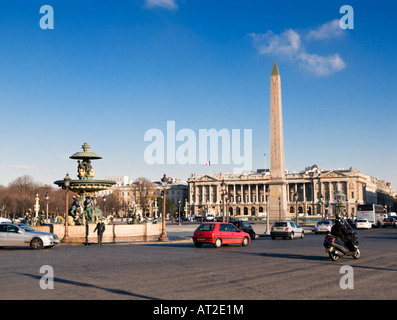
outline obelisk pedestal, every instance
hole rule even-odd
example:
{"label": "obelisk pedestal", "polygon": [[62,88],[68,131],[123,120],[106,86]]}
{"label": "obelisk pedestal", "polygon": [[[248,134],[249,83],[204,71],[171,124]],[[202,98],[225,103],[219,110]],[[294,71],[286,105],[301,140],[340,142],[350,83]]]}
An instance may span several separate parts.
{"label": "obelisk pedestal", "polygon": [[269,222],[272,223],[278,220],[290,220],[290,215],[287,206],[287,182],[285,176],[284,154],[283,135],[282,109],[281,92],[281,81],[276,61],[275,60],[271,76],[270,117],[270,177],[268,202]]}

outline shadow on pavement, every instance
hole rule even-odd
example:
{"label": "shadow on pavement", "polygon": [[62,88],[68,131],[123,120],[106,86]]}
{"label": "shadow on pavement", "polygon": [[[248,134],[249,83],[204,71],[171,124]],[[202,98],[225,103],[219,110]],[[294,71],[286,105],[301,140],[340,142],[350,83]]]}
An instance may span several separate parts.
{"label": "shadow on pavement", "polygon": [[[160,300],[160,299],[153,297],[137,294],[129,292],[124,290],[107,288],[91,284],[70,280],[58,278],[54,278],[54,283],[60,283],[77,286],[81,287],[85,287],[103,290],[111,293],[129,296],[130,297],[146,299],[153,300]],[[43,277],[42,276],[24,273],[16,273],[18,274],[30,277],[39,280]]]}

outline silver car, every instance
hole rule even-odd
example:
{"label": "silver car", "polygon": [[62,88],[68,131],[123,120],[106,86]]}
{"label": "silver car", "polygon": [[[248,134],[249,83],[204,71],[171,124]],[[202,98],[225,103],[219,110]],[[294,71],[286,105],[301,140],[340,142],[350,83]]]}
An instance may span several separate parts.
{"label": "silver car", "polygon": [[318,221],[315,226],[315,234],[318,234],[323,232],[328,233],[330,233],[333,225],[333,221],[331,220],[320,220],[322,221]]}
{"label": "silver car", "polygon": [[52,247],[59,244],[60,241],[57,235],[55,234],[37,231],[30,227],[24,224],[2,223],[0,225],[0,247],[16,247],[27,246],[33,249],[41,249],[45,247]]}
{"label": "silver car", "polygon": [[303,228],[302,228],[294,222],[292,221],[279,221],[275,222],[271,229],[270,235],[273,240],[277,237],[283,237],[284,239],[287,237],[292,240],[295,236],[300,236],[301,239],[305,238],[304,237],[304,232]]}

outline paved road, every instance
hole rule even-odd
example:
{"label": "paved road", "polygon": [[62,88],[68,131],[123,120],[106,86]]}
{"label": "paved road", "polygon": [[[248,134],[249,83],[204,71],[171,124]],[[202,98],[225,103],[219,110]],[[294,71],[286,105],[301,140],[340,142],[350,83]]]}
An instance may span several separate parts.
{"label": "paved road", "polygon": [[[348,257],[336,262],[330,261],[322,246],[324,236],[309,234],[303,239],[285,240],[272,240],[268,238],[258,238],[247,247],[235,246],[227,246],[217,249],[210,246],[195,248],[190,240],[167,243],[157,243],[93,246],[75,246],[63,245],[50,249],[36,251],[29,249],[0,249],[0,262],[1,282],[0,299],[169,299],[174,300],[253,299],[397,299],[397,229],[376,229],[360,232],[359,238],[362,257],[358,260]],[[341,290],[339,283],[342,276],[340,270],[343,265],[353,266],[354,276],[354,289]],[[39,285],[43,273],[39,269],[44,265],[50,265],[54,271],[54,289],[42,290]],[[169,226],[169,235],[178,232]]]}

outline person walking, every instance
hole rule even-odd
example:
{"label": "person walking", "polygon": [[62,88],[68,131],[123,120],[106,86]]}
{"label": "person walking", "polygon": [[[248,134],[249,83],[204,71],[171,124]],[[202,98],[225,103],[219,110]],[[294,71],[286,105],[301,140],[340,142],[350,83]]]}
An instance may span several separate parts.
{"label": "person walking", "polygon": [[93,232],[97,231],[98,239],[98,245],[101,246],[102,246],[102,237],[105,230],[105,224],[103,223],[101,218],[100,218]]}

